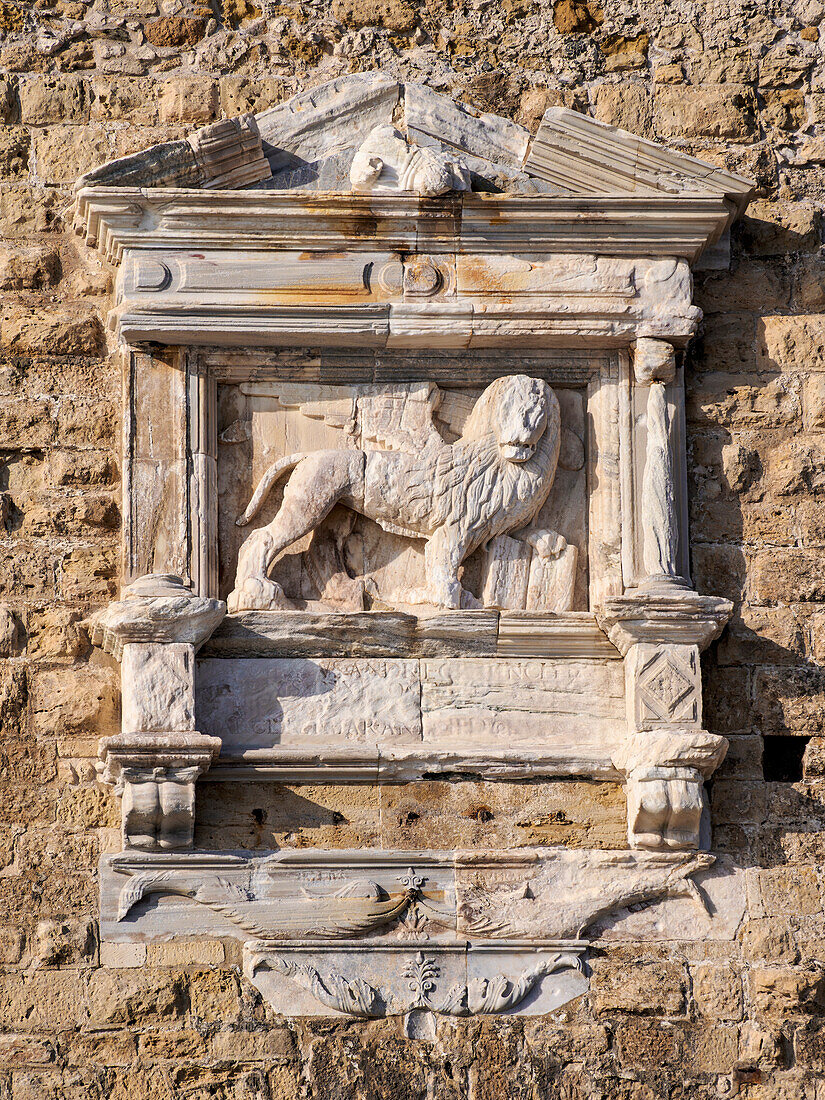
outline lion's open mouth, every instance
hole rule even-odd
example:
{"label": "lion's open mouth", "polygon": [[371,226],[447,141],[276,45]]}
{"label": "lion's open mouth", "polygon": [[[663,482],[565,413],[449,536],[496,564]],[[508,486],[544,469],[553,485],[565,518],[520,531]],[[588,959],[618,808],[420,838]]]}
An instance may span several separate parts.
{"label": "lion's open mouth", "polygon": [[502,455],[507,459],[512,461],[521,462],[528,460],[533,455],[535,448],[535,444],[502,444],[500,448]]}

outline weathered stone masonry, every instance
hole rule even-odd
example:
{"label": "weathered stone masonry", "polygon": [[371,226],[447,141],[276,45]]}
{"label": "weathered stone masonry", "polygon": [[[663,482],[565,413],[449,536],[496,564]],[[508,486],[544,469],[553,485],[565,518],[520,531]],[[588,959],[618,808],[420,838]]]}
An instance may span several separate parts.
{"label": "weathered stone masonry", "polygon": [[[820,870],[822,722],[821,456],[823,349],[820,4],[597,7],[561,2],[458,8],[371,4],[159,9],[154,6],[2,5],[2,288],[2,598],[3,845],[0,1025],[3,1087],[10,1096],[503,1096],[815,1096],[822,1090],[823,904]],[[676,939],[656,940],[654,909],[633,913],[604,933],[591,964],[590,992],[551,1017],[446,1019],[431,1043],[403,1038],[396,1021],[288,1020],[274,1016],[241,971],[240,943],[230,937],[99,946],[98,857],[120,849],[120,803],[95,772],[99,739],[120,732],[118,665],[89,638],[88,617],[117,596],[120,577],[121,371],[105,322],[111,271],[69,226],[70,187],[80,174],[109,159],[186,135],[218,118],[266,108],[342,72],[378,67],[534,129],[548,106],[565,105],[752,178],[759,189],[730,246],[695,275],[695,300],[705,315],[685,365],[692,577],[697,590],[734,600],[734,618],[703,658],[705,729],[729,739],[728,754],[712,782],[712,850],[737,870],[727,879],[737,918],[713,934],[687,898],[666,902]],[[199,781],[195,844],[200,848],[521,848],[621,849],[626,843],[625,795],[617,784],[586,781],[495,782],[464,779],[332,786]]]}

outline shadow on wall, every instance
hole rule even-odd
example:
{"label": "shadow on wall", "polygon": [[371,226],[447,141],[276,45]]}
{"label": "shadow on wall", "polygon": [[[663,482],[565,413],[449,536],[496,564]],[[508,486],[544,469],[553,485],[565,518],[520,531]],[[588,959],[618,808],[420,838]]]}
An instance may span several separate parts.
{"label": "shadow on wall", "polygon": [[823,307],[810,297],[814,257],[792,253],[818,247],[819,234],[788,229],[754,215],[735,229],[732,271],[704,273],[696,278],[696,302],[706,311],[701,334],[691,347],[686,368],[689,488],[693,574],[697,590],[731,598],[736,606],[728,629],[703,658],[705,727],[730,739],[730,753],[710,784],[715,852],[730,854],[740,866],[770,867],[788,863],[821,862],[825,824],[825,544],[825,328],[822,317],[806,315],[804,306]]}

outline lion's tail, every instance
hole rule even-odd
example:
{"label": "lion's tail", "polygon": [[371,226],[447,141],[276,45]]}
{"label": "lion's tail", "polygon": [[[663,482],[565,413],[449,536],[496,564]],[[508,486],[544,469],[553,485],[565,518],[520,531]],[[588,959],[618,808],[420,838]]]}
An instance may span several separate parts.
{"label": "lion's tail", "polygon": [[261,478],[243,515],[236,520],[236,525],[245,526],[258,514],[271,488],[284,472],[293,468],[305,457],[306,453],[294,453],[294,454],[280,458],[267,469]]}

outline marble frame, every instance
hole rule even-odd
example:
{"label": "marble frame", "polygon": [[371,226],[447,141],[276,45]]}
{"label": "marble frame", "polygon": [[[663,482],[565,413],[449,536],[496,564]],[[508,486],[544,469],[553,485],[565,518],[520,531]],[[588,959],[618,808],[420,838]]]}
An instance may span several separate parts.
{"label": "marble frame", "polygon": [[[217,931],[216,913],[243,930],[246,975],[279,1010],[299,1002],[305,1014],[403,1015],[412,1035],[429,1013],[550,1012],[587,988],[580,969],[586,926],[627,904],[680,894],[702,904],[692,876],[713,863],[705,783],[723,758],[728,743],[703,728],[699,653],[721,632],[732,610],[729,601],[695,593],[689,575],[682,355],[702,316],[692,301],[691,267],[703,253],[718,263],[731,222],[744,210],[753,185],[720,169],[561,109],[549,110],[536,137],[504,119],[478,115],[417,85],[400,85],[379,73],[342,78],[259,115],[225,122],[96,170],[77,182],[77,230],[118,270],[109,326],[124,360],[124,589],[93,623],[93,640],[122,663],[123,733],[101,741],[102,776],[123,796],[123,853],[102,861],[103,934],[112,944],[176,937],[195,927]],[[436,614],[248,612],[227,616],[218,581],[217,386],[287,377],[292,383],[408,381],[454,377],[457,363],[475,369],[466,385],[512,372],[507,360],[546,363],[548,379],[586,388],[589,602],[587,612],[444,611]],[[205,729],[197,694],[198,661],[249,658],[487,662],[504,668],[526,660],[619,671],[621,708],[598,738],[583,744],[552,730],[522,744],[277,744],[263,752],[234,754],[221,729]],[[206,772],[221,780],[307,783],[414,782],[423,776],[507,778],[580,777],[625,784],[628,850],[420,853],[404,874],[408,853],[311,853],[280,858],[192,849],[196,782]],[[371,132],[403,114],[406,146],[436,149],[422,159],[447,165],[464,190],[406,192],[290,187],[293,159],[336,181]],[[404,915],[427,903],[426,877],[443,882],[450,931],[424,933]],[[577,919],[558,928],[526,919],[563,898]],[[465,923],[475,903],[499,913],[492,925]],[[374,985],[382,951],[396,967],[385,989]],[[473,192],[474,181],[502,180],[506,194]],[[345,153],[323,160],[330,126]],[[300,892],[341,879],[339,891]],[[156,907],[152,893],[186,900]],[[435,991],[442,976],[451,984],[445,1000]]]}

